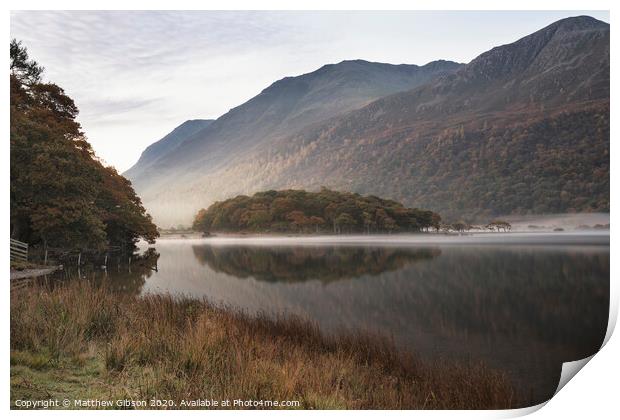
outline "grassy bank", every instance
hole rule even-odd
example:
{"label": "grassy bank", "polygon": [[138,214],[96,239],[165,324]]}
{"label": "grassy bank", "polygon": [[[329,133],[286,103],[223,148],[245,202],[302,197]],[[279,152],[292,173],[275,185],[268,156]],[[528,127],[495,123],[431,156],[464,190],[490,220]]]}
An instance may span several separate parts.
{"label": "grassy bank", "polygon": [[178,408],[181,401],[200,399],[229,400],[298,400],[301,408],[464,408],[509,408],[517,405],[513,391],[503,376],[480,366],[426,365],[379,339],[365,336],[326,337],[313,326],[297,320],[271,321],[264,317],[252,318],[235,311],[218,308],[201,301],[160,296],[139,297],[119,294],[85,283],[74,283],[52,289],[37,285],[11,292],[11,398],[13,406],[18,399],[126,399],[141,400],[160,399],[173,400]]}

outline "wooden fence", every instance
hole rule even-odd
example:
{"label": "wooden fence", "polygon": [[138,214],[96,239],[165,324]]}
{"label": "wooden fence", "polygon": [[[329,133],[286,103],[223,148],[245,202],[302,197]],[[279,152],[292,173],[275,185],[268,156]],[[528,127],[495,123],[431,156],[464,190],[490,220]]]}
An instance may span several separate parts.
{"label": "wooden fence", "polygon": [[10,239],[10,259],[13,261],[33,261],[47,265],[50,259],[54,265],[63,264],[76,263],[78,267],[87,263],[89,263],[103,267],[107,267],[109,261],[112,255],[116,255],[115,259],[120,263],[121,259],[126,258],[130,265],[132,261],[133,253],[124,255],[125,247],[119,246],[109,246],[104,249],[91,249],[83,248],[77,249],[59,248],[44,246],[35,246],[30,248],[28,244],[14,239]]}
{"label": "wooden fence", "polygon": [[12,239],[10,239],[10,260],[28,261],[28,244],[23,242]]}
{"label": "wooden fence", "polygon": [[114,254],[122,256],[123,252],[123,247],[119,246],[112,246],[102,249],[74,248],[62,248],[46,246],[31,247],[30,254],[30,260],[42,263],[47,266],[50,260],[52,264],[72,264],[76,263],[79,266],[89,263],[106,266],[109,258]]}

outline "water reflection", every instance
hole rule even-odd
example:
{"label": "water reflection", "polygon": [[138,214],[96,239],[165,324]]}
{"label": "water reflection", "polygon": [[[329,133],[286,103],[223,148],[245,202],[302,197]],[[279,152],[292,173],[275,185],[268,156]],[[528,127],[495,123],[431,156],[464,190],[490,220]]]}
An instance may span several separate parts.
{"label": "water reflection", "polygon": [[227,246],[221,247],[204,244],[191,246],[197,261],[215,271],[241,278],[251,277],[257,280],[271,282],[303,282],[309,280],[319,280],[326,282],[359,277],[365,275],[377,276],[382,273],[401,269],[414,262],[432,259],[441,254],[440,248],[416,249],[324,246],[302,247],[303,246],[269,248],[263,247]]}
{"label": "water reflection", "polygon": [[491,367],[505,371],[521,393],[536,403],[549,399],[557,387],[563,362],[584,358],[598,351],[606,332],[609,307],[609,241],[595,236],[494,235],[493,244],[474,238],[458,238],[458,242],[424,244],[427,237],[418,238],[409,244],[338,244],[257,244],[241,239],[237,241],[199,240],[160,240],[157,244],[157,272],[152,270],[153,263],[131,266],[131,271],[108,269],[105,279],[113,287],[132,293],[167,293],[207,299],[215,303],[240,308],[248,313],[293,314],[317,323],[324,332],[368,331],[384,335],[428,360],[446,359],[482,361]]}
{"label": "water reflection", "polygon": [[89,281],[96,285],[105,284],[111,291],[116,292],[128,293],[134,295],[139,295],[142,291],[144,284],[157,270],[160,255],[154,248],[150,248],[141,253],[135,254],[131,257],[131,264],[128,257],[113,256],[109,258],[107,266],[101,266],[90,264],[79,267],[75,265],[65,265],[62,270],[58,271],[52,275],[39,279],[39,281],[46,282],[52,286],[59,282],[79,280],[84,280]]}
{"label": "water reflection", "polygon": [[562,363],[591,355],[600,347],[606,331],[609,303],[609,247],[595,238],[583,238],[583,245],[571,236],[564,245],[559,237],[550,238],[545,245],[538,236],[533,239],[537,245],[525,245],[526,238],[514,236],[515,242],[496,244],[466,243],[400,246],[367,245],[355,247],[350,244],[336,246],[327,244],[307,246],[262,245],[204,240],[188,241],[160,241],[157,251],[161,253],[160,268],[144,285],[144,293],[168,292],[198,297],[240,308],[249,313],[292,314],[314,321],[326,332],[359,330],[380,333],[429,360],[443,359],[484,361],[489,366],[506,371],[521,393],[539,402],[551,397],[558,383]]}

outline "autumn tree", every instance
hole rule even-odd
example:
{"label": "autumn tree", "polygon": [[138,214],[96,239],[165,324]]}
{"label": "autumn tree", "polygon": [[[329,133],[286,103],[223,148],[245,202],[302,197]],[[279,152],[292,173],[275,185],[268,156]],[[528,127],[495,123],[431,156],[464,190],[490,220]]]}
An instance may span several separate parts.
{"label": "autumn tree", "polygon": [[310,216],[309,220],[309,224],[314,227],[316,232],[318,233],[320,228],[325,224],[325,220],[321,217],[317,216]]}
{"label": "autumn tree", "polygon": [[306,216],[303,211],[298,210],[294,210],[287,214],[286,219],[290,221],[292,226],[294,230],[303,231],[305,227],[310,224],[310,220]]}
{"label": "autumn tree", "polygon": [[58,85],[42,82],[43,68],[28,57],[27,49],[14,39],[10,46],[10,114],[11,201],[10,205],[11,237],[35,244],[39,243],[70,248],[102,248],[108,245],[133,245],[140,237],[152,243],[158,235],[156,228],[128,181],[111,168],[104,167],[98,159],[76,120],[78,109],[74,102]]}
{"label": "autumn tree", "polygon": [[336,225],[337,225],[340,232],[344,231],[345,232],[349,232],[353,231],[354,227],[355,227],[356,223],[355,219],[349,214],[347,213],[341,213],[337,216],[336,221]]}

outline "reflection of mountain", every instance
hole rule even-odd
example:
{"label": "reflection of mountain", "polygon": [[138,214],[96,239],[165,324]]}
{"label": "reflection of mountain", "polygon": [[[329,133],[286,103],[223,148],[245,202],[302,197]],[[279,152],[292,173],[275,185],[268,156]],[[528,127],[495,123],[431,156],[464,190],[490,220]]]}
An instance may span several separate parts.
{"label": "reflection of mountain", "polygon": [[212,270],[243,278],[252,277],[260,281],[277,282],[297,282],[315,279],[327,282],[367,275],[377,275],[384,272],[398,270],[416,261],[432,259],[442,253],[438,248],[410,249],[347,247],[287,247],[277,248],[255,247],[216,247],[208,245],[195,245],[193,249],[194,255],[200,263],[208,265]]}
{"label": "reflection of mountain", "polygon": [[407,288],[399,289],[397,293],[403,303],[402,307],[390,304],[396,313],[406,313],[406,321],[415,320],[445,334],[458,334],[467,337],[480,334],[506,337],[520,342],[541,340],[548,343],[552,342],[563,348],[574,359],[583,358],[600,345],[606,331],[609,306],[609,255],[602,253],[556,252],[523,249],[508,252],[501,250],[490,252],[467,250],[456,252],[444,252],[434,265],[415,266],[394,275],[408,284]]}
{"label": "reflection of mountain", "polygon": [[[389,288],[363,283],[354,291],[341,289],[338,298],[338,311],[355,306],[355,323],[361,330],[370,325],[377,331],[389,331],[411,348],[428,357],[459,357],[483,360],[493,367],[504,370],[517,384],[519,392],[539,403],[552,397],[558,383],[563,362],[581,359],[598,352],[606,333],[610,300],[609,277],[609,254],[604,252],[558,252],[539,249],[491,250],[483,248],[443,250],[441,257],[428,264],[414,265],[389,275]],[[334,302],[321,302],[321,311],[316,313],[319,324],[332,322],[337,315],[327,310]]]}

